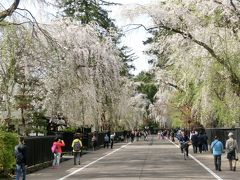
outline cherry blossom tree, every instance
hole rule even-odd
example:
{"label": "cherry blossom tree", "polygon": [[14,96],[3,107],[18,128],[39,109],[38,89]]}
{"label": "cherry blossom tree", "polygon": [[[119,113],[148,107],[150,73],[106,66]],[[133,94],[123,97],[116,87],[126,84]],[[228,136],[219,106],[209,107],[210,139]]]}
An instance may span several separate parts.
{"label": "cherry blossom tree", "polygon": [[[151,44],[148,53],[156,57],[154,70],[156,75],[156,81],[160,83],[159,92],[164,94],[166,99],[171,99],[166,107],[169,113],[173,107],[179,114],[177,118],[188,124],[200,123],[206,126],[232,126],[239,121],[239,96],[240,89],[239,54],[239,1],[219,1],[215,0],[211,1],[201,0],[197,1],[189,0],[173,1],[175,0],[163,1],[158,1],[148,6],[139,6],[135,12],[130,11],[126,12],[136,15],[146,13],[153,19],[153,27],[145,27],[154,36],[145,42]],[[166,90],[168,86],[174,90]],[[144,25],[134,25],[139,27]],[[158,102],[154,103],[157,107]]]}

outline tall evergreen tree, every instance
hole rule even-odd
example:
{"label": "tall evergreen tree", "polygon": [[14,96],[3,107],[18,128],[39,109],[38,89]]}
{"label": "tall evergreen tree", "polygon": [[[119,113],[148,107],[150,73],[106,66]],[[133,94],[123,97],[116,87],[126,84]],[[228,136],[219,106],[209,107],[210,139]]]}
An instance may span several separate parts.
{"label": "tall evergreen tree", "polygon": [[106,30],[110,30],[108,29],[113,28],[115,29],[115,26],[113,20],[114,19],[109,18],[108,13],[109,12],[102,7],[105,6],[113,5],[116,3],[110,3],[103,0],[63,0],[60,2],[60,6],[63,10],[63,16],[71,17],[77,20],[81,21],[82,24],[87,24],[91,22],[92,21],[96,21],[100,26]]}
{"label": "tall evergreen tree", "polygon": [[119,50],[120,50],[120,56],[123,62],[123,66],[120,73],[123,76],[131,77],[133,76],[130,72],[131,70],[135,70],[135,66],[132,63],[133,61],[137,59],[137,57],[133,51],[132,53],[132,49],[131,49],[126,46],[122,46]]}
{"label": "tall evergreen tree", "polygon": [[141,73],[137,75],[134,79],[135,82],[141,82],[141,83],[137,88],[138,91],[142,93],[147,95],[148,98],[153,104],[154,100],[154,96],[157,92],[158,89],[157,88],[155,84],[154,83],[154,75],[150,73],[146,72],[141,72]]}

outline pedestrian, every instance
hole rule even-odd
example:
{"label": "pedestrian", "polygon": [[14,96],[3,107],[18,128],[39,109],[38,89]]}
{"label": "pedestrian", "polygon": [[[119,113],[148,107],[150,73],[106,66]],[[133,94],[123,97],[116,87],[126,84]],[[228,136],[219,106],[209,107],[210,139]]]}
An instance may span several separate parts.
{"label": "pedestrian", "polygon": [[188,157],[189,149],[189,144],[190,140],[188,136],[186,131],[183,131],[185,132],[181,132],[183,133],[179,140],[181,152],[183,153],[184,148],[186,152],[186,154],[187,158]]}
{"label": "pedestrian", "polygon": [[197,153],[198,149],[197,151],[198,147],[198,135],[197,131],[196,131],[192,133],[191,140],[193,148],[193,153]]}
{"label": "pedestrian", "polygon": [[215,170],[221,171],[221,157],[223,150],[223,145],[221,141],[219,140],[217,136],[215,136],[214,140],[211,144],[211,147],[214,158]]}
{"label": "pedestrian", "polygon": [[198,144],[199,152],[202,153],[203,149],[204,141],[204,137],[203,132],[199,132],[201,133],[198,135]]}
{"label": "pedestrian", "polygon": [[62,147],[66,145],[65,144],[64,141],[57,137],[56,137],[54,141],[51,149],[54,156],[54,159],[52,165],[53,168],[58,168],[60,163],[60,160],[62,152]]}
{"label": "pedestrian", "polygon": [[16,146],[15,147],[14,152],[16,160],[16,180],[19,180],[22,175],[22,180],[25,180],[26,178],[26,160],[27,146],[25,144],[24,137],[20,137],[19,140],[19,144]]}
{"label": "pedestrian", "polygon": [[[238,160],[237,158],[237,154],[238,146],[237,142],[233,137],[233,133],[231,132],[230,131],[228,135],[229,139],[226,142],[226,143],[227,159],[229,160],[229,164],[231,172],[232,171],[236,171],[236,161]],[[233,161],[235,161],[234,166],[233,165]]]}
{"label": "pedestrian", "polygon": [[170,134],[171,138],[171,141],[174,142],[175,142],[174,136],[175,136],[174,130],[172,129]]}
{"label": "pedestrian", "polygon": [[131,141],[133,144],[134,140],[135,134],[133,129],[130,135]]}
{"label": "pedestrian", "polygon": [[111,143],[111,150],[113,147],[114,139],[116,134],[115,133],[114,131],[113,135],[112,133],[110,137]]}
{"label": "pedestrian", "polygon": [[130,141],[131,133],[130,131],[127,132],[126,143],[128,143]]}
{"label": "pedestrian", "polygon": [[78,164],[79,166],[80,164],[80,158],[82,145],[82,141],[80,139],[80,135],[81,134],[77,133],[76,132],[75,137],[72,143],[72,144],[74,159],[74,165]]}
{"label": "pedestrian", "polygon": [[204,132],[203,137],[204,141],[203,142],[203,151],[206,151],[204,152],[208,151],[208,137],[206,133],[207,132]]}
{"label": "pedestrian", "polygon": [[97,144],[97,137],[96,130],[93,134],[91,141],[92,141],[92,145],[93,151],[95,151]]}
{"label": "pedestrian", "polygon": [[108,134],[105,134],[104,139],[104,149],[105,147],[109,148],[109,138]]}
{"label": "pedestrian", "polygon": [[144,141],[148,141],[148,134],[147,130],[144,130],[144,135],[143,133],[144,137]]}
{"label": "pedestrian", "polygon": [[128,133],[125,129],[123,133],[124,141],[125,142],[127,142],[127,135]]}

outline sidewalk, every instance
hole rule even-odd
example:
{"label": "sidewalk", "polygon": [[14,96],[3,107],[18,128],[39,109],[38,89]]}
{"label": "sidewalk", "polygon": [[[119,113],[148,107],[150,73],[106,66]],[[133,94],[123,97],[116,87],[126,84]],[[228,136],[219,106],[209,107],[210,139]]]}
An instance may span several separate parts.
{"label": "sidewalk", "polygon": [[[215,171],[213,161],[213,157],[208,151],[201,154],[192,154],[192,148],[190,148],[189,159],[184,160],[179,148],[171,142],[167,140],[158,140],[155,135],[148,141],[138,141],[131,144],[123,143],[115,143],[113,149],[106,149],[102,148],[95,151],[89,151],[81,157],[81,165],[73,165],[73,161],[72,156],[64,156],[64,158],[70,159],[61,163],[59,169],[46,168],[28,175],[27,176],[27,180],[64,180],[66,179],[73,180],[77,179],[86,180],[154,180],[158,179],[163,180],[188,180],[192,179],[201,180],[211,180],[216,179],[220,180],[224,179],[231,180],[238,180],[240,176],[240,168],[238,164],[237,172],[229,171],[228,162],[226,158],[226,154],[223,154],[222,159],[222,172]],[[209,171],[204,168],[196,161],[200,161]]]}
{"label": "sidewalk", "polygon": [[81,164],[79,165],[74,165],[73,158],[73,156],[69,155],[65,155],[61,158],[65,159],[62,163],[61,161],[59,168],[55,169],[54,169],[51,167],[49,167],[27,175],[27,180],[44,180],[57,179],[61,178],[66,175],[66,172],[68,174],[80,168],[89,163],[94,161],[99,158],[112,151],[115,149],[117,149],[121,146],[125,144],[126,143],[115,143],[113,147],[113,149],[109,148],[102,148],[98,149],[95,151],[90,150],[88,151],[84,151],[84,155],[80,158]]}
{"label": "sidewalk", "polygon": [[[209,151],[200,153],[199,152],[195,154],[193,153],[193,149],[191,145],[189,148],[189,154],[191,154],[191,155],[202,163],[215,173],[219,175],[223,180],[227,179],[231,180],[240,179],[240,164],[238,160],[237,164],[236,171],[230,171],[229,168],[229,163],[227,157],[227,153],[223,153],[221,159],[221,172],[215,170],[214,159],[213,155],[211,153],[209,148]],[[179,144],[175,142],[174,144],[178,145]]]}

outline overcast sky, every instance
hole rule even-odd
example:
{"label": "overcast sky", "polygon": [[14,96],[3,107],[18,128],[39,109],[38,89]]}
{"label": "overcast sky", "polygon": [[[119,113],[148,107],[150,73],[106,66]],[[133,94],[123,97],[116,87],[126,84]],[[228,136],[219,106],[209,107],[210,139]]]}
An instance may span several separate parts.
{"label": "overcast sky", "polygon": [[[126,37],[123,38],[122,41],[123,44],[128,46],[133,49],[133,50],[136,54],[138,57],[138,59],[134,61],[134,65],[137,69],[132,73],[136,75],[137,74],[142,71],[148,70],[150,67],[148,63],[149,57],[143,54],[143,52],[146,48],[144,46],[142,42],[147,39],[147,36],[149,36],[143,28],[138,28],[140,29],[133,30],[126,33]],[[117,26],[121,28],[129,24],[145,24],[146,26],[150,24],[149,19],[149,18],[145,16],[141,16],[133,20],[122,15],[122,11],[127,7],[131,6],[135,4],[142,5],[147,4],[151,1],[149,0],[109,0],[110,2],[114,2],[124,4],[124,6],[115,6],[111,7],[112,12],[109,14],[111,18],[115,19],[116,21]]]}

